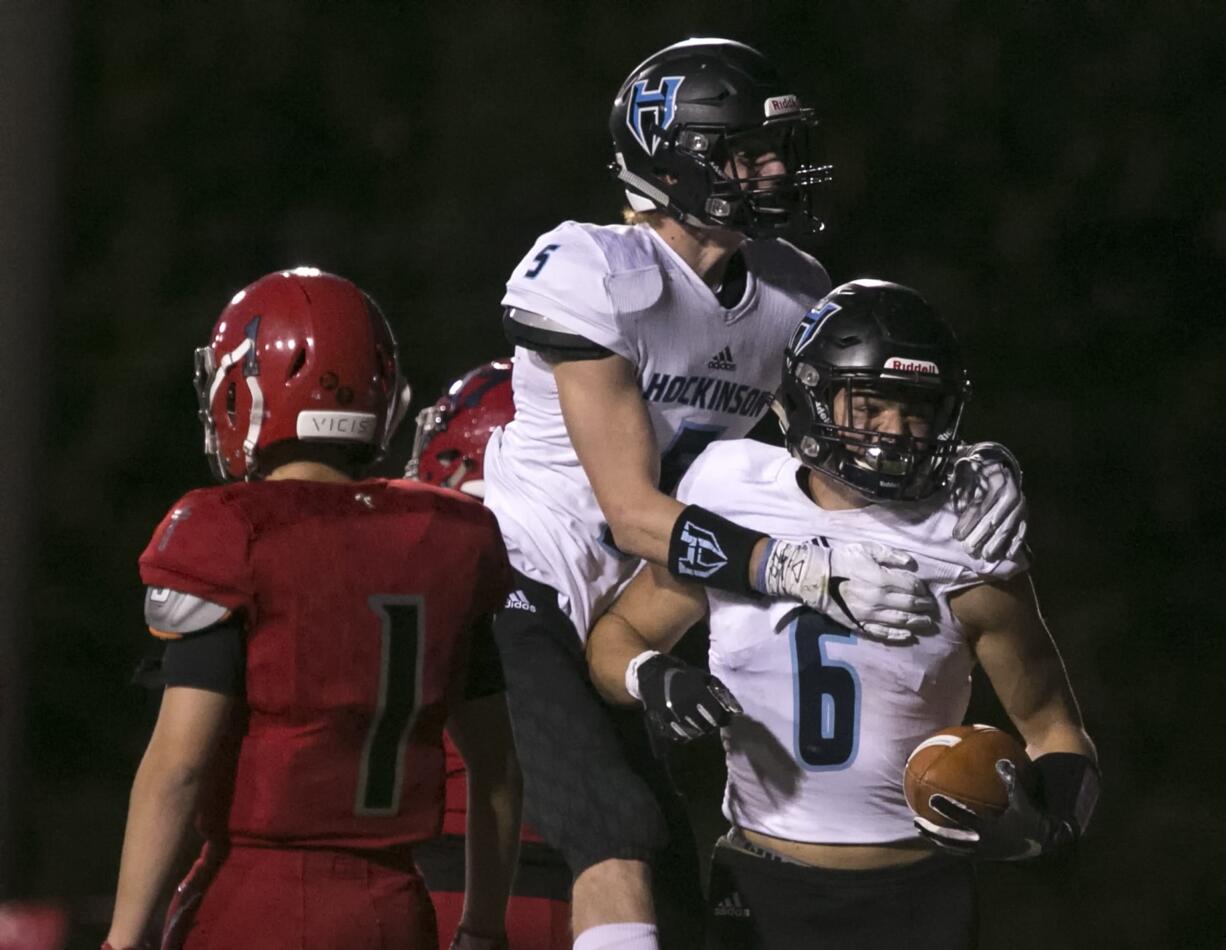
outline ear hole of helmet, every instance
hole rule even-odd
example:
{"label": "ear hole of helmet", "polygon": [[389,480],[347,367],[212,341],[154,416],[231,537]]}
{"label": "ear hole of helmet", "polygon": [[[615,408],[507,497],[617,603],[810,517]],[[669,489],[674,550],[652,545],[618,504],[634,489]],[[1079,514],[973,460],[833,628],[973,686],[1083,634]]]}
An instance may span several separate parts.
{"label": "ear hole of helmet", "polygon": [[227,386],[225,400],[227,417],[229,422],[232,426],[237,423],[236,408],[236,385],[232,380]]}
{"label": "ear hole of helmet", "polygon": [[299,348],[289,366],[286,377],[287,381],[294,378],[304,367],[306,360],[306,353],[305,348]]}

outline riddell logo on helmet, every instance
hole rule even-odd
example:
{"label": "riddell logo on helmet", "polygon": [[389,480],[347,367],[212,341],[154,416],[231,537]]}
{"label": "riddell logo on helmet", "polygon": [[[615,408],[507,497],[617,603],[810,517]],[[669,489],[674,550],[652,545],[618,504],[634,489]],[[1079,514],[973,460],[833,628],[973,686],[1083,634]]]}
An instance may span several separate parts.
{"label": "riddell logo on helmet", "polygon": [[905,372],[939,375],[940,371],[938,365],[932,362],[921,360],[907,359],[899,357],[891,357],[884,363],[884,369]]}
{"label": "riddell logo on helmet", "polygon": [[374,442],[376,417],[374,414],[330,411],[303,411],[298,414],[296,425],[297,438],[309,440],[327,440],[365,442]]}
{"label": "riddell logo on helmet", "polygon": [[782,114],[796,112],[801,108],[799,98],[793,94],[768,98],[764,103],[764,109],[765,117],[770,118]]}

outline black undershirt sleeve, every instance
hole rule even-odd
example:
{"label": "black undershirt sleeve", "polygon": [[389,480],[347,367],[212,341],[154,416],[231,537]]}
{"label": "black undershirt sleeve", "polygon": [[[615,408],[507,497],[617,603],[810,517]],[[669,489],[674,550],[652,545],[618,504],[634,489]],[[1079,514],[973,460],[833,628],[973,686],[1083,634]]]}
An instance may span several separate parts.
{"label": "black undershirt sleeve", "polygon": [[516,346],[521,346],[539,353],[551,362],[600,359],[613,355],[613,351],[579,335],[542,328],[516,318],[520,312],[516,308],[506,307],[503,316],[503,328],[508,341]]}
{"label": "black undershirt sleeve", "polygon": [[241,624],[232,619],[166,644],[160,661],[144,661],[133,679],[139,684],[152,689],[176,686],[202,689],[234,697],[243,697],[245,690],[245,656]]}
{"label": "black undershirt sleeve", "polygon": [[493,635],[492,615],[485,615],[478,620],[471,631],[471,635],[467,676],[464,696],[465,700],[474,700],[505,691],[505,683],[501,663]]}

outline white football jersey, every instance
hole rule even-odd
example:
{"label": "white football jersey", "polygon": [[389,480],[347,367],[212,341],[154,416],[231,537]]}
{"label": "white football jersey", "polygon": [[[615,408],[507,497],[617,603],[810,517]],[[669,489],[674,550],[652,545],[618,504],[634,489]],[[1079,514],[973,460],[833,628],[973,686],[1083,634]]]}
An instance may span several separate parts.
{"label": "white football jersey", "polygon": [[676,491],[680,501],[701,505],[738,523],[786,540],[846,543],[876,541],[912,555],[939,605],[938,632],[895,645],[858,635],[791,600],[743,597],[708,588],[711,668],[745,709],[723,732],[728,771],[723,813],[734,824],[784,839],[831,844],[865,844],[895,841],[916,836],[901,785],[906,760],[916,745],[931,732],[963,721],[969,699],[973,654],[949,606],[951,594],[990,579],[1004,579],[1027,568],[1022,559],[992,564],[969,556],[951,534],[956,517],[945,495],[921,502],[880,503],[849,510],[826,510],[813,503],[797,480],[808,472],[783,449],[745,440],[709,447],[692,466]]}
{"label": "white football jersey", "polygon": [[[729,310],[650,226],[601,226],[568,222],[540,237],[510,278],[502,304],[548,317],[565,331],[585,338],[629,360],[634,365],[661,455],[661,489],[671,493],[688,464],[714,439],[741,438],[767,410],[781,379],[783,349],[806,311],[831,288],[822,265],[785,241],[746,241],[743,247],[748,272],[742,300]],[[604,518],[566,431],[552,369],[538,354],[521,347],[517,348],[512,381],[516,410],[514,421],[490,439],[485,458],[486,503],[498,515],[512,564],[523,573],[556,588],[581,637],[639,563],[613,548]]]}

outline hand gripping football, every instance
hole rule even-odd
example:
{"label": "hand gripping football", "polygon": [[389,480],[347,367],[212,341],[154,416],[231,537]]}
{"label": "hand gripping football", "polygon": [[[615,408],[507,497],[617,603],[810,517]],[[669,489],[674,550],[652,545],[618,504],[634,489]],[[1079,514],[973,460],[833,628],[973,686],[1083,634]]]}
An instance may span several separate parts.
{"label": "hand gripping football", "polygon": [[1034,771],[1023,747],[1013,736],[999,729],[985,725],[964,725],[943,729],[922,741],[907,759],[904,775],[904,791],[907,803],[915,814],[938,825],[948,827],[951,823],[929,806],[929,796],[939,793],[962,803],[981,816],[999,815],[1009,805],[1006,790],[995,768],[998,759],[1008,759],[1016,765],[1020,782],[1029,790],[1034,790]]}

